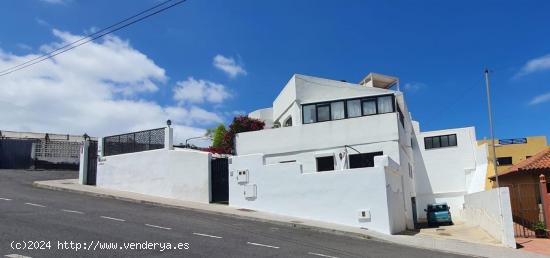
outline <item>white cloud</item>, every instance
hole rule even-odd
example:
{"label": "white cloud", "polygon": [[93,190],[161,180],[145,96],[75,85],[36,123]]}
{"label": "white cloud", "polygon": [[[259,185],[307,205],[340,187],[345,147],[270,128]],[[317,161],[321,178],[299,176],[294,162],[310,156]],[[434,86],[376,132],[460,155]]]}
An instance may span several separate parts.
{"label": "white cloud", "polygon": [[550,92],[548,92],[534,97],[529,103],[530,105],[534,105],[541,104],[546,102],[550,102]]}
{"label": "white cloud", "polygon": [[550,70],[550,54],[548,55],[547,55],[529,60],[520,70],[515,76],[516,78],[519,77],[527,75],[533,73],[548,70]]}
{"label": "white cloud", "polygon": [[[157,90],[168,80],[164,70],[141,52],[131,47],[129,43],[115,36],[109,36],[98,42],[92,42],[41,63],[8,75],[0,77],[0,104],[1,130],[14,130],[59,133],[82,134],[86,132],[94,137],[164,126],[167,119],[172,119],[178,139],[204,134],[202,127],[217,123],[222,120],[218,115],[196,106],[187,108],[178,106],[165,106],[155,102],[146,100],[146,96]],[[0,50],[0,71],[38,56],[42,53],[16,55]],[[44,45],[39,48],[46,51],[81,37],[65,32],[54,30],[54,34],[59,41]]]}
{"label": "white cloud", "polygon": [[237,64],[237,62],[231,57],[229,58],[219,54],[214,57],[213,61],[213,65],[217,68],[226,73],[229,77],[234,78],[238,76],[239,75],[246,75],[247,71],[243,68],[241,64]]}
{"label": "white cloud", "polygon": [[417,82],[410,82],[412,83],[407,83],[404,85],[404,89],[405,91],[414,92],[418,91],[425,88],[427,85],[423,83]]}
{"label": "white cloud", "polygon": [[206,102],[215,103],[220,103],[227,99],[231,97],[231,94],[229,93],[224,85],[205,80],[197,80],[190,76],[187,80],[177,82],[177,86],[174,88],[174,99],[181,103],[179,104],[188,103],[202,103]]}

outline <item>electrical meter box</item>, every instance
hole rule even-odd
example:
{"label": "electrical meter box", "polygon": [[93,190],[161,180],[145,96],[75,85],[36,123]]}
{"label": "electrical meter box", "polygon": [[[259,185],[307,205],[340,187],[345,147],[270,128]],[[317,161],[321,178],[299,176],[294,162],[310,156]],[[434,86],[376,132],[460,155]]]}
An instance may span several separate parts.
{"label": "electrical meter box", "polygon": [[248,183],[249,179],[249,171],[247,170],[240,170],[238,171],[237,172],[237,182],[240,184],[244,184]]}

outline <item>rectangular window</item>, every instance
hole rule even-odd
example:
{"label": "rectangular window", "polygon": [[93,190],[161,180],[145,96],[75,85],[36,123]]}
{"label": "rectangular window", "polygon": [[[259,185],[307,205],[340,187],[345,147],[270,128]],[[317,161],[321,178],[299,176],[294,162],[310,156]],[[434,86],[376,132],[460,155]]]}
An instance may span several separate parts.
{"label": "rectangular window", "polygon": [[429,149],[438,148],[448,147],[457,146],[457,141],[456,134],[451,134],[453,135],[445,135],[429,137],[425,137],[424,140],[424,145],[425,149]]}
{"label": "rectangular window", "polygon": [[512,165],[512,157],[497,157],[497,165],[499,166],[508,165]]}
{"label": "rectangular window", "polygon": [[385,96],[381,97],[378,97],[378,112],[379,114],[386,113],[394,112],[393,107],[393,96]]}
{"label": "rectangular window", "polygon": [[383,152],[373,152],[371,153],[350,154],[349,157],[349,168],[351,169],[355,168],[370,167],[374,167],[374,157],[383,155]]}
{"label": "rectangular window", "polygon": [[374,99],[368,99],[370,100],[366,100],[362,101],[362,107],[363,115],[373,115],[377,113],[376,104],[376,100]]}
{"label": "rectangular window", "polygon": [[303,111],[303,122],[304,124],[313,123],[317,122],[316,108],[315,105],[305,105],[302,107]]}
{"label": "rectangular window", "polygon": [[362,116],[361,115],[361,101],[359,100],[348,100],[347,103],[347,110],[348,116],[349,118]]}
{"label": "rectangular window", "polygon": [[322,157],[318,157],[316,158],[317,172],[327,171],[331,171],[334,170],[334,156],[326,156]]}
{"label": "rectangular window", "polygon": [[332,102],[331,105],[331,115],[332,120],[337,120],[346,118],[345,117],[344,101],[339,101],[337,102]]}
{"label": "rectangular window", "polygon": [[323,104],[321,105],[317,105],[317,122],[329,121],[330,119],[330,105],[328,104]]}
{"label": "rectangular window", "polygon": [[[322,102],[314,104],[306,104],[302,105],[302,109],[303,123],[305,124],[350,118],[372,115],[387,113],[396,111],[394,95],[383,95],[381,96],[377,96],[353,99],[345,100],[339,100],[327,102]],[[404,117],[400,110],[397,110],[400,112],[399,116],[403,125],[404,125]]]}

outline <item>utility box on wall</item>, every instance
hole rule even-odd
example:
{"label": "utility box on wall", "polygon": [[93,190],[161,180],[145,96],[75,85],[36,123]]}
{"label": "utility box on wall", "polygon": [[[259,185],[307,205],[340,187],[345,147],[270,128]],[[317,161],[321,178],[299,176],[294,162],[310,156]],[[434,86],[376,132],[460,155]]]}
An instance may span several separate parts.
{"label": "utility box on wall", "polygon": [[255,199],[257,195],[257,187],[254,183],[253,185],[245,185],[244,192],[244,197],[247,199]]}
{"label": "utility box on wall", "polygon": [[240,184],[244,184],[248,183],[249,171],[247,170],[241,170],[237,171],[237,182]]}
{"label": "utility box on wall", "polygon": [[358,217],[359,221],[370,221],[371,219],[371,215],[370,210],[364,209],[358,211]]}

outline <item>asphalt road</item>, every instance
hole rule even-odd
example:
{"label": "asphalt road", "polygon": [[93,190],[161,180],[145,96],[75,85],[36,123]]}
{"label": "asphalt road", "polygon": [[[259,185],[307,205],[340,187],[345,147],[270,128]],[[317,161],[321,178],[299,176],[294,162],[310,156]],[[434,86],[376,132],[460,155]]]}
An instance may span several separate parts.
{"label": "asphalt road", "polygon": [[[159,207],[43,189],[32,187],[32,181],[77,177],[77,172],[57,171],[30,171],[0,170],[0,257],[13,254],[31,257],[132,257],[144,256],[149,257],[171,256],[184,257],[354,257],[461,257],[457,255],[409,247],[373,240],[362,239],[276,225],[220,215],[207,214],[199,212]],[[108,246],[112,250],[104,250]]]}

